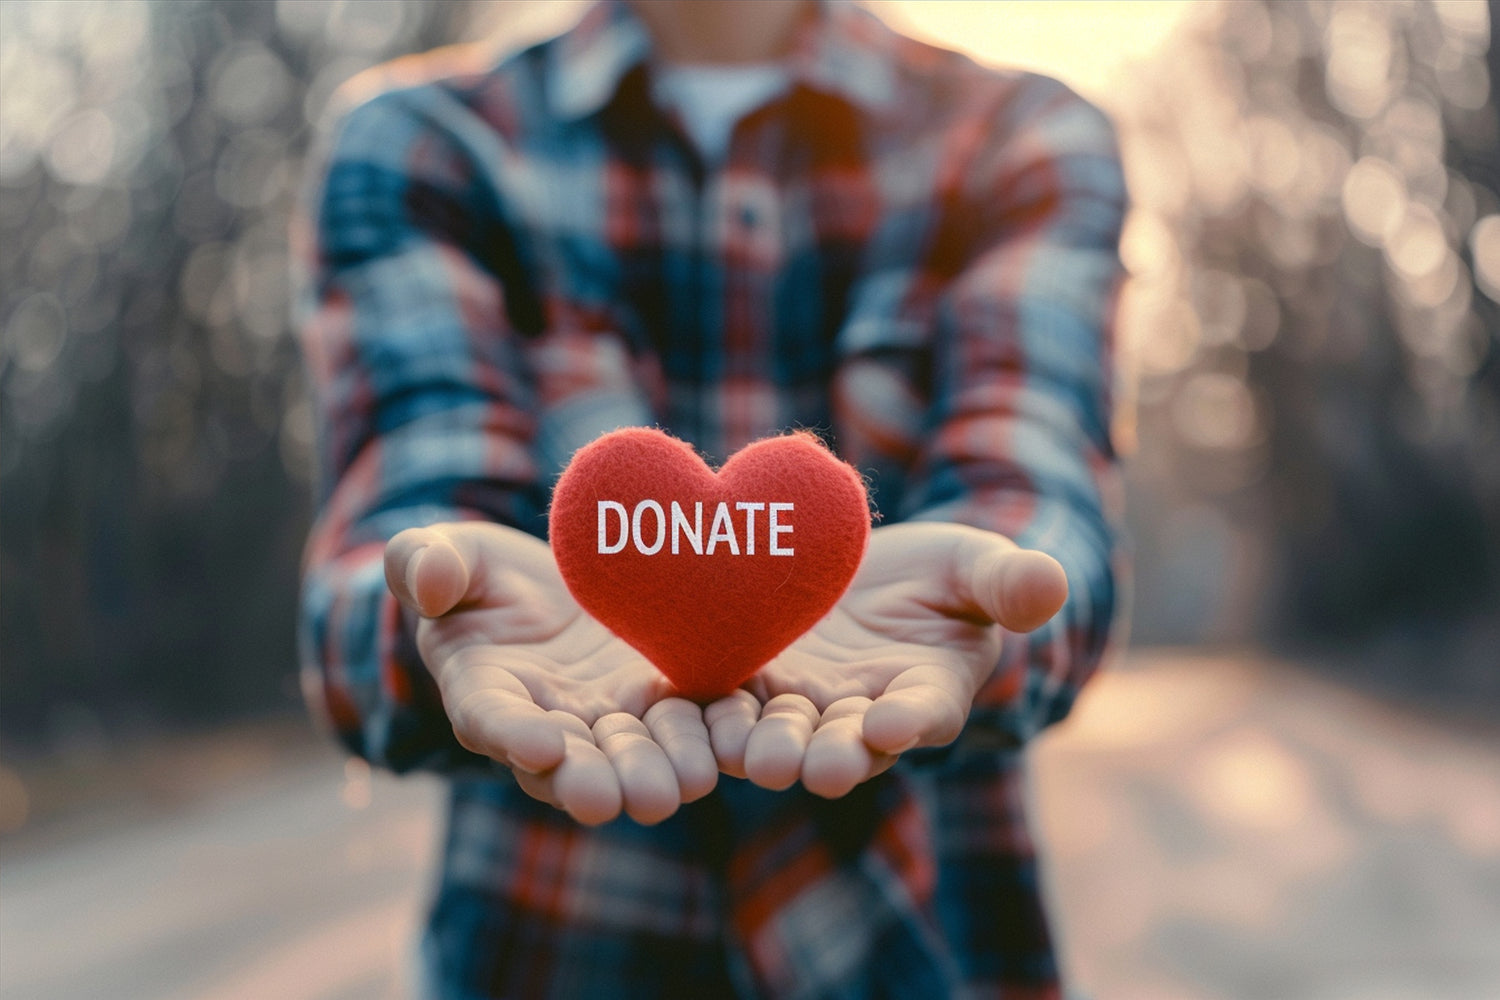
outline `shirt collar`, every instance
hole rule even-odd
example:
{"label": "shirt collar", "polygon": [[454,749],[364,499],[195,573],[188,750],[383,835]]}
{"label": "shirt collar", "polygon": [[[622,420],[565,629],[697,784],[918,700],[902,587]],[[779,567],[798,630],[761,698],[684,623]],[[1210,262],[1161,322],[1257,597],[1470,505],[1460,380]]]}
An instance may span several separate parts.
{"label": "shirt collar", "polygon": [[794,79],[814,90],[841,95],[863,111],[876,114],[893,104],[897,96],[896,46],[900,38],[873,14],[846,0],[822,0],[817,5],[817,15],[806,23],[793,41],[789,63]]}
{"label": "shirt collar", "polygon": [[[839,94],[864,110],[877,113],[892,104],[896,96],[895,43],[898,37],[872,14],[845,0],[818,0],[814,14],[795,36],[787,61],[793,80],[816,90]],[[612,99],[626,74],[650,59],[650,36],[624,0],[603,0],[588,11],[575,27],[560,37],[553,49],[550,67],[549,106],[554,115],[564,120],[578,120],[600,110]]]}

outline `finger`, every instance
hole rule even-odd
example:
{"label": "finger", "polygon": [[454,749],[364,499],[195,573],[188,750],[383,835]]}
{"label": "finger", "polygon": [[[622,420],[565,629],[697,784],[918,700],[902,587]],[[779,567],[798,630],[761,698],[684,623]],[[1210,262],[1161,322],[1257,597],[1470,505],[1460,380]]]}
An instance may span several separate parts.
{"label": "finger", "polygon": [[445,523],[402,531],[386,545],[386,579],[393,593],[409,607],[428,618],[444,615],[455,607],[487,598],[498,579],[535,581],[556,579],[556,566],[545,542],[512,528],[482,520]]}
{"label": "finger", "polygon": [[941,746],[956,740],[965,723],[975,693],[973,683],[952,670],[930,664],[910,668],[895,678],[869,707],[863,718],[863,739],[877,753],[898,754],[918,746]]}
{"label": "finger", "polygon": [[767,702],[762,710],[760,719],[749,734],[744,755],[745,774],[753,783],[772,790],[783,790],[795,783],[800,775],[804,755],[819,718],[819,712],[805,696],[794,694],[781,694]]}
{"label": "finger", "polygon": [[717,767],[721,772],[737,778],[746,778],[744,759],[749,736],[760,716],[760,703],[749,691],[738,690],[708,705],[702,713],[709,731],[710,743]]}
{"label": "finger", "polygon": [[529,774],[524,771],[511,771],[516,780],[516,784],[521,786],[521,790],[539,802],[544,802],[548,805],[558,809],[562,808],[557,801],[557,797],[552,788],[552,771],[544,774]]}
{"label": "finger", "polygon": [[[591,826],[610,821],[618,816],[624,803],[623,793],[617,772],[606,755],[594,742],[591,734],[581,734],[570,728],[565,735],[566,751],[562,761],[550,775],[552,796],[556,805],[567,812],[580,823]],[[561,711],[549,714],[568,715]]]}
{"label": "finger", "polygon": [[558,716],[545,711],[534,703],[524,685],[507,670],[494,664],[476,661],[456,664],[439,678],[445,708],[457,739],[467,749],[493,758],[516,769],[535,773],[549,770],[561,763],[565,752],[565,729]]}
{"label": "finger", "polygon": [[[513,768],[512,773],[519,786],[530,796],[554,807],[561,808],[554,785],[556,767],[534,773],[524,770]],[[574,736],[591,738],[590,729],[579,719],[558,711],[558,713],[546,713],[559,734],[570,733]],[[562,760],[560,755],[558,763]]]}
{"label": "finger", "polygon": [[1065,570],[1054,558],[1040,551],[1019,548],[1004,536],[975,529],[953,548],[953,578],[958,598],[989,619],[1014,632],[1027,632],[1038,628],[1059,611],[1069,594]]}
{"label": "finger", "polygon": [[695,801],[710,793],[717,783],[718,769],[703,711],[695,703],[679,698],[668,698],[656,703],[645,713],[643,720],[652,737],[670,762],[677,780],[680,799],[683,803]]}
{"label": "finger", "polygon": [[470,588],[473,568],[445,534],[436,528],[414,528],[403,531],[390,540],[385,549],[385,575],[389,588],[402,604],[425,617],[434,618],[445,614],[462,601]]}
{"label": "finger", "polygon": [[814,794],[830,799],[843,797],[858,784],[872,776],[885,761],[887,755],[874,753],[864,741],[862,729],[863,717],[872,702],[866,697],[848,697],[835,702],[825,711],[808,745],[802,766],[801,779],[805,788]]}
{"label": "finger", "polygon": [[653,739],[646,725],[639,719],[626,713],[611,713],[600,718],[593,726],[594,741],[614,769],[622,795],[624,811],[633,819],[645,825],[652,825],[665,819],[675,812],[681,801],[676,774],[664,751]]}

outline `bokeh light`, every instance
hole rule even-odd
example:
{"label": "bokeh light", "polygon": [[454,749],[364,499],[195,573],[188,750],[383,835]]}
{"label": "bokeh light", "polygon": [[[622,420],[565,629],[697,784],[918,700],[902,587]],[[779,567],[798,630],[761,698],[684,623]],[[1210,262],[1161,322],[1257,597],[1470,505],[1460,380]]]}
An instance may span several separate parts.
{"label": "bokeh light", "polygon": [[[68,738],[67,712],[100,712],[112,734],[271,703],[291,704],[296,557],[306,530],[312,432],[298,352],[288,332],[287,224],[301,181],[303,155],[335,87],[376,62],[468,34],[477,5],[388,0],[249,3],[21,0],[0,5],[0,479],[3,503],[7,682],[5,740],[37,752]],[[205,672],[203,663],[219,663],[232,683]],[[254,552],[254,568],[225,572]]]}
{"label": "bokeh light", "polygon": [[[1136,408],[1123,419],[1126,440],[1138,449],[1132,468],[1135,528],[1144,541],[1139,584],[1148,593],[1165,592],[1180,580],[1184,561],[1210,563],[1218,556],[1172,526],[1206,499],[1223,512],[1237,549],[1266,555],[1217,567],[1240,581],[1227,590],[1257,596],[1233,613],[1195,621],[1147,598],[1140,607],[1138,636],[1179,641],[1267,637],[1367,642],[1439,612],[1457,635],[1472,635],[1498,597],[1492,569],[1500,564],[1500,387],[1493,271],[1497,127],[1486,58],[1490,28],[1484,4],[1234,3],[1194,9],[1171,46],[1173,55],[1140,72],[1134,92],[1109,103],[1119,119],[1134,203],[1121,250],[1132,280],[1122,300],[1121,335]],[[1452,683],[1490,690],[1483,657],[1456,653],[1443,667]],[[1436,548],[1419,541],[1429,531],[1448,540]]]}

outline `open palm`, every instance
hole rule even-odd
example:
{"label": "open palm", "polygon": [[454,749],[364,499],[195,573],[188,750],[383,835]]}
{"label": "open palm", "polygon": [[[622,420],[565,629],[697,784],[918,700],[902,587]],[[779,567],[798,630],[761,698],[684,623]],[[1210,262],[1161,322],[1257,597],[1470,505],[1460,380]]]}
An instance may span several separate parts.
{"label": "open palm", "polygon": [[417,630],[418,649],[437,683],[457,738],[466,747],[511,766],[522,789],[588,823],[604,822],[624,811],[640,822],[656,822],[713,788],[718,773],[699,706],[672,695],[671,684],[644,657],[579,608],[563,584],[547,544],[513,528],[481,522],[463,522],[405,531],[392,540],[386,551],[386,580],[400,601],[421,617]]}
{"label": "open palm", "polygon": [[888,766],[906,749],[950,743],[961,731],[975,695],[998,663],[1002,625],[1013,631],[1033,630],[1055,614],[1067,596],[1067,582],[1060,565],[1042,553],[1020,549],[1002,536],[961,525],[907,522],[874,530],[864,561],[847,593],[827,616],[758,673],[743,689],[709,706],[706,712],[719,768],[769,788],[786,788],[798,780],[815,793],[835,798]]}

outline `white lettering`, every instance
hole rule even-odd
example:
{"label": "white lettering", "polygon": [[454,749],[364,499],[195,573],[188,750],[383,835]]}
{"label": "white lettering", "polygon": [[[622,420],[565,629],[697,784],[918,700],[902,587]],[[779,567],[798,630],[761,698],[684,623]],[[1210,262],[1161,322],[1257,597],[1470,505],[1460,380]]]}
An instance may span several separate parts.
{"label": "white lettering", "polygon": [[[626,508],[620,502],[609,500],[599,500],[598,505],[598,554],[611,554],[620,552],[625,546],[628,535],[628,521]],[[610,510],[618,513],[620,530],[619,541],[612,545],[607,542],[607,514]]]}
{"label": "white lettering", "polygon": [[746,555],[755,555],[755,511],[766,509],[763,502],[740,502],[736,504],[736,508],[746,512]]}
{"label": "white lettering", "polygon": [[[632,536],[636,549],[645,555],[653,555],[661,549],[665,541],[667,530],[667,519],[662,507],[657,501],[648,499],[637,504],[632,519]],[[656,514],[657,532],[654,542],[650,547],[644,544],[641,533],[642,513],[649,508]]]}
{"label": "white lettering", "polygon": [[[612,500],[597,500],[597,550],[599,554],[618,554],[631,545],[642,555],[655,555],[666,547],[667,535],[671,536],[670,552],[674,555],[691,550],[692,554],[713,556],[721,542],[733,556],[741,556],[742,548],[730,502],[719,502],[714,509],[706,545],[703,538],[704,501],[693,502],[693,516],[689,518],[682,502],[674,500],[666,504],[653,498],[638,501],[633,511],[620,502]],[[795,506],[789,502],[757,502],[735,502],[732,509],[745,512],[743,554],[751,556],[756,554],[757,511],[767,511],[768,554],[772,556],[792,556],[796,551],[782,535],[792,535],[795,526],[782,520]],[[643,522],[647,511],[655,515],[654,538]]]}
{"label": "white lettering", "polygon": [[685,533],[695,554],[703,555],[702,530],[703,505],[701,501],[695,502],[695,515],[690,534],[687,530],[689,526],[685,513],[677,501],[672,501],[670,506],[672,523],[672,535],[671,550],[672,554],[679,554],[680,537]]}
{"label": "white lettering", "polygon": [[794,530],[791,524],[782,525],[778,523],[778,513],[783,510],[790,512],[795,506],[791,503],[769,503],[769,553],[774,556],[794,556],[794,549],[790,547],[783,548],[779,545],[777,536],[781,533],[789,534]]}
{"label": "white lettering", "polygon": [[716,545],[720,540],[727,541],[731,554],[740,555],[738,544],[734,535],[733,526],[727,502],[720,502],[716,509],[705,554],[712,555]]}

